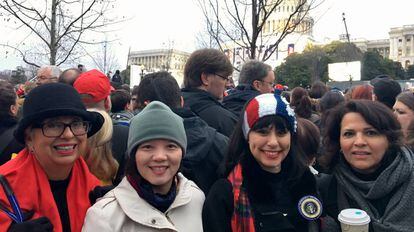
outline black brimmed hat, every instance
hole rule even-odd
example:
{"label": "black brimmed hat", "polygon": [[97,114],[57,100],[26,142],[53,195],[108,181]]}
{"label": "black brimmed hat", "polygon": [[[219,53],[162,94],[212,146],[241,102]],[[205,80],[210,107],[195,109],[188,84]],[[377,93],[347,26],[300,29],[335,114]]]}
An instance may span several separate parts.
{"label": "black brimmed hat", "polygon": [[51,83],[39,86],[33,89],[27,96],[24,102],[22,118],[14,134],[15,138],[20,142],[24,144],[24,132],[26,128],[34,123],[39,123],[48,118],[60,116],[78,116],[90,123],[91,127],[87,135],[89,137],[96,133],[101,127],[104,121],[103,117],[99,113],[87,111],[81,100],[80,96],[76,90],[70,85],[59,83]]}

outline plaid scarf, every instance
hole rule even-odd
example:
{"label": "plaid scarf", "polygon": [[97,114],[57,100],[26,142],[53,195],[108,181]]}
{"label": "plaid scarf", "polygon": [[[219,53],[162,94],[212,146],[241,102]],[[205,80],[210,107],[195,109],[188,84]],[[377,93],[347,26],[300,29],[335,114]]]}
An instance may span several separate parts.
{"label": "plaid scarf", "polygon": [[232,232],[254,232],[255,230],[254,226],[254,222],[252,213],[245,187],[242,186],[243,181],[242,172],[242,168],[240,164],[238,164],[229,175],[228,179],[231,183],[233,188],[234,198],[234,209],[231,221]]}

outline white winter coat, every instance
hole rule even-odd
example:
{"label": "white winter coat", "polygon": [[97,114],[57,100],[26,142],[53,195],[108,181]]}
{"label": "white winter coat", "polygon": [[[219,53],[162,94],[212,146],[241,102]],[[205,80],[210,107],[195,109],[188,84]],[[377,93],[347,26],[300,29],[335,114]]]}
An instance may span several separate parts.
{"label": "white winter coat", "polygon": [[178,191],[174,201],[167,211],[163,213],[152,206],[140,197],[125,177],[117,187],[108,193],[90,208],[88,209],[82,231],[87,232],[110,232],[117,231],[128,232],[137,231],[144,232],[161,231],[170,232],[174,231],[185,232],[199,232],[203,231],[202,224],[202,209],[205,198],[203,192],[199,189],[195,183],[187,179],[180,172],[178,175]]}

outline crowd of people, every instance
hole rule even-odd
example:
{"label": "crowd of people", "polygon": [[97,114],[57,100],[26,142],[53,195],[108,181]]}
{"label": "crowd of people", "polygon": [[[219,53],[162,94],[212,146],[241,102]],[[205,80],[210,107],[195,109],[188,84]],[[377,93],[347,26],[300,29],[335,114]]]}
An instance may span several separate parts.
{"label": "crowd of people", "polygon": [[0,81],[0,203],[0,231],[66,231],[163,231],[252,232],[256,231],[309,232],[341,231],[338,215],[344,209],[355,208],[365,211],[370,218],[369,232],[413,232],[414,226],[414,95],[410,90],[402,90],[400,85],[389,76],[383,75],[373,78],[369,84],[355,86],[345,91],[329,87],[318,80],[309,88],[296,87],[291,90],[286,86],[280,85],[271,67],[260,61],[247,61],[240,70],[238,85],[231,87],[233,67],[224,53],[215,49],[201,49],[192,53],[184,67],[184,82],[182,88],[169,72],[158,72],[145,75],[138,86],[131,89],[123,84],[119,70],[111,77],[95,69],[87,71],[78,67],[62,71],[57,66],[43,66],[38,70],[36,79],[23,88],[16,88],[6,81]]}

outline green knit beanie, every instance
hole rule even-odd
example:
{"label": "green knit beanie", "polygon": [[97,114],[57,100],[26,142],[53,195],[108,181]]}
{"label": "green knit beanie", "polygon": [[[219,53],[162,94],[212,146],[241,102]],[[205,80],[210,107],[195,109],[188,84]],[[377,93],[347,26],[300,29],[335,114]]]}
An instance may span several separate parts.
{"label": "green knit beanie", "polygon": [[131,119],[129,131],[127,151],[129,156],[134,155],[130,153],[135,151],[136,147],[146,141],[157,139],[167,139],[176,142],[182,149],[184,155],[186,151],[187,143],[186,135],[182,118],[174,113],[170,108],[161,102],[157,101],[153,101],[146,106],[143,110]]}

